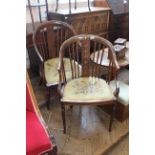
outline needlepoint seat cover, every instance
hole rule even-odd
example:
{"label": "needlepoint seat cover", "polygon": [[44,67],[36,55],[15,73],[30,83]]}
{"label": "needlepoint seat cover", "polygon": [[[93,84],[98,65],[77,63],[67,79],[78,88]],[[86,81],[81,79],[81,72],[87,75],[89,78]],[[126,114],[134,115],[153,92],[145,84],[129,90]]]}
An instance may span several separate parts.
{"label": "needlepoint seat cover", "polygon": [[67,83],[64,89],[63,98],[62,97],[61,101],[86,101],[106,101],[115,100],[115,98],[110,87],[109,86],[106,82],[105,80],[99,78],[87,77],[83,77],[75,79],[74,79],[68,82]]}
{"label": "needlepoint seat cover", "polygon": [[[59,82],[59,74],[57,69],[58,67],[59,62],[59,58],[53,58],[51,59],[50,59],[44,62],[45,76],[47,83],[46,85],[48,86],[52,85],[60,83]],[[70,80],[72,76],[71,67],[70,59],[66,58],[63,58],[65,71],[67,81],[69,78]]]}
{"label": "needlepoint seat cover", "polygon": [[33,102],[32,95],[29,88],[28,83],[26,85],[26,155],[38,155],[48,150],[50,150],[54,147],[53,146],[45,130],[46,130],[43,126],[35,112],[32,102]]}

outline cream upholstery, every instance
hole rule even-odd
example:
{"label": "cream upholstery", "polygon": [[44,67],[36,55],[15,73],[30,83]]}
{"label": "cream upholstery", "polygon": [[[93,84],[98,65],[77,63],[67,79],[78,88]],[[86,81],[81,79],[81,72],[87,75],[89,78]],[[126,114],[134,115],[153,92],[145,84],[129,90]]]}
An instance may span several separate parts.
{"label": "cream upholstery", "polygon": [[[54,58],[47,60],[44,64],[45,76],[47,83],[46,85],[49,86],[54,85],[59,83],[59,74],[57,69],[58,67],[59,62],[59,58]],[[67,81],[69,79],[71,79],[72,75],[71,70],[70,59],[66,58],[62,59],[64,60],[64,64]]]}
{"label": "cream upholstery", "polygon": [[[119,84],[119,87],[120,89],[118,97],[118,102],[119,102],[124,105],[128,105],[129,103],[129,86],[123,82],[119,81],[118,80]],[[110,86],[112,89],[113,91],[115,86],[115,81],[114,80],[110,82]]]}
{"label": "cream upholstery", "polygon": [[115,100],[115,98],[110,87],[109,86],[106,82],[105,80],[97,78],[87,77],[82,77],[84,78],[79,78],[69,81],[66,85],[64,89],[64,91],[62,101],[89,101],[104,101]]}

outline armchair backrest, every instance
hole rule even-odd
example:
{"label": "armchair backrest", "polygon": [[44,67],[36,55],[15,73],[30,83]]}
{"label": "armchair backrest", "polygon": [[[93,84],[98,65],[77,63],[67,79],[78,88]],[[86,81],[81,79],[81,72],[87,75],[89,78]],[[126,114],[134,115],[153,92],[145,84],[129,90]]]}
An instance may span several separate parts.
{"label": "armchair backrest", "polygon": [[52,20],[50,21],[48,21],[41,24],[37,27],[33,35],[33,41],[35,49],[37,53],[37,54],[42,62],[50,58],[58,57],[59,55],[59,50],[61,45],[64,41],[72,36],[76,35],[76,33],[72,26],[66,23],[60,21]]}
{"label": "armchair backrest", "polygon": [[[100,72],[99,67],[103,65],[102,62],[104,59],[104,57],[108,57],[108,73],[106,78],[108,83],[110,80],[112,75],[112,71],[114,68],[116,72],[119,68],[119,67],[114,50],[112,44],[107,40],[99,36],[93,35],[78,35],[70,38],[63,43],[60,49],[60,63],[58,69],[60,72],[60,77],[62,81],[66,81],[66,71],[64,67],[64,63],[63,59],[67,54],[68,58],[69,56],[72,73],[72,80],[73,78],[93,76],[94,77],[98,77]],[[81,64],[79,68],[79,65],[76,64]]]}

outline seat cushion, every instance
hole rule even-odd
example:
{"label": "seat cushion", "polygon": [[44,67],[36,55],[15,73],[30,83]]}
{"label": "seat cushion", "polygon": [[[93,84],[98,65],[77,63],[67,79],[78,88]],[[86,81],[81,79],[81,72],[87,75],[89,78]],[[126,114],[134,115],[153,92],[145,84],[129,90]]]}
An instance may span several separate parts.
{"label": "seat cushion", "polygon": [[[128,105],[129,103],[129,86],[125,83],[121,81],[118,81],[120,90],[119,89],[118,102],[119,102],[124,105]],[[114,80],[110,82],[110,87],[114,90],[115,85],[115,81]]]}
{"label": "seat cushion", "polygon": [[[47,60],[44,64],[45,76],[47,83],[46,85],[48,86],[55,85],[59,83],[59,74],[57,69],[58,67],[59,62],[59,58],[54,58]],[[71,70],[70,59],[66,58],[62,59],[64,60],[64,64],[66,76],[67,80],[71,79],[72,75]]]}
{"label": "seat cushion", "polygon": [[68,82],[65,87],[64,90],[62,101],[75,101],[79,102],[84,101],[104,101],[114,100],[115,98],[112,92],[112,91],[109,86],[106,82],[105,80],[97,78],[87,77],[82,77],[84,78],[80,78],[74,79]]}
{"label": "seat cushion", "polygon": [[50,137],[48,137],[46,132],[35,113],[28,111],[26,111],[26,155],[37,155],[41,153],[42,152],[52,149],[52,147],[53,147],[49,138]]}

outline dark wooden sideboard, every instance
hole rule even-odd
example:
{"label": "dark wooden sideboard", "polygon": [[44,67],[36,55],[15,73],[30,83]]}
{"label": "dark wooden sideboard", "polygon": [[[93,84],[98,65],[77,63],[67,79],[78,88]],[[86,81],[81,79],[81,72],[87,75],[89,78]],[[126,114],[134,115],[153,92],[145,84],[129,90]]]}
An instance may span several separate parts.
{"label": "dark wooden sideboard", "polygon": [[89,11],[87,7],[85,8],[77,8],[76,10],[72,10],[72,11],[71,15],[68,10],[69,9],[63,10],[59,10],[56,12],[49,12],[49,20],[58,20],[66,22],[72,25],[78,34],[94,34],[99,35],[103,37],[108,38],[108,34],[109,18],[110,11],[109,7],[103,8],[102,6],[101,8],[97,7],[91,7],[91,11]]}
{"label": "dark wooden sideboard", "polygon": [[126,38],[128,41],[129,39],[129,0],[95,0],[95,6],[103,7],[103,8],[107,6],[108,5],[110,7],[111,11],[110,10],[109,27],[109,40],[113,42],[113,41],[119,37]]}

